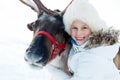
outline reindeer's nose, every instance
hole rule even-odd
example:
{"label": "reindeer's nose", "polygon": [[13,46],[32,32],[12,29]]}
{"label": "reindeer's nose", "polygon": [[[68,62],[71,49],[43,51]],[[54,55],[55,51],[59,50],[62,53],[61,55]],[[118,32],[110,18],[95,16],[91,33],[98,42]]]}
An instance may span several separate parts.
{"label": "reindeer's nose", "polygon": [[36,63],[42,60],[44,58],[41,56],[39,56],[35,54],[30,52],[31,51],[27,51],[25,57],[24,55],[25,61],[26,61],[32,64],[32,63]]}
{"label": "reindeer's nose", "polygon": [[34,57],[31,57],[27,58],[29,57],[24,57],[25,61],[29,64],[33,66],[39,66],[41,68],[45,65],[43,61],[42,63],[42,58],[39,58],[35,59]]}
{"label": "reindeer's nose", "polygon": [[24,57],[25,61],[29,64],[33,66],[37,66],[41,67],[41,68],[47,64],[47,59],[43,57],[45,56],[43,55],[37,55],[36,52],[32,51],[29,49],[28,50],[27,48],[26,53]]}

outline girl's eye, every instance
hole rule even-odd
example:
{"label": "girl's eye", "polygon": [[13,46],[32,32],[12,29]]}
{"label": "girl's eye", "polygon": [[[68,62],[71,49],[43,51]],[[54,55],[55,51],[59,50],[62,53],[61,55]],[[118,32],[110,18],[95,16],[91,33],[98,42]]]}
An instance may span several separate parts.
{"label": "girl's eye", "polygon": [[88,29],[88,27],[87,26],[83,26],[83,29]]}
{"label": "girl's eye", "polygon": [[77,27],[73,27],[70,29],[77,29]]}

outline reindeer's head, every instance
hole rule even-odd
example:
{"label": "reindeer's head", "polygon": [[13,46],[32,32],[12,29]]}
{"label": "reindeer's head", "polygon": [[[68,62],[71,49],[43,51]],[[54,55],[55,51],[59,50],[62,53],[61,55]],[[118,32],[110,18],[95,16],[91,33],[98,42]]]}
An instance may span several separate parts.
{"label": "reindeer's head", "polygon": [[35,21],[29,24],[28,23],[28,27],[32,32],[33,30],[34,35],[33,39],[29,47],[26,51],[25,58],[26,61],[33,65],[35,65],[43,67],[45,65],[52,59],[57,55],[61,53],[64,50],[65,46],[65,42],[66,44],[68,34],[64,31],[64,25],[62,19],[62,15],[64,12],[65,11],[61,12],[58,10],[55,11],[49,10],[42,4],[40,0],[32,0],[36,3],[35,4],[28,0],[19,0],[21,1],[28,6],[32,8],[32,9],[38,13],[38,19]]}

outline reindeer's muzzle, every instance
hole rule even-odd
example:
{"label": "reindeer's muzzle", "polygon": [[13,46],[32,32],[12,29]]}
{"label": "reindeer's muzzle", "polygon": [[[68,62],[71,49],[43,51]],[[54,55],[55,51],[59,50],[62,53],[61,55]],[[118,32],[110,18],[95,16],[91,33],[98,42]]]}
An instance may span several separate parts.
{"label": "reindeer's muzzle", "polygon": [[26,51],[25,58],[24,56],[25,59],[29,64],[38,66],[42,67],[46,65],[48,61],[49,57],[49,52],[47,47],[46,44],[44,36],[37,35],[39,36],[36,36],[32,42],[29,47]]}

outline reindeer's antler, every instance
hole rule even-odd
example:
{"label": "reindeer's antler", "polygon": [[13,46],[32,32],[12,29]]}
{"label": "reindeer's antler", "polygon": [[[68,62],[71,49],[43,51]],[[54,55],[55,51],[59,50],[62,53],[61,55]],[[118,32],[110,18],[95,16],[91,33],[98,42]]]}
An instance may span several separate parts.
{"label": "reindeer's antler", "polygon": [[54,16],[60,15],[56,12],[46,8],[42,3],[40,0],[33,0],[36,4],[38,6],[39,10],[42,10],[49,14],[53,15]]}
{"label": "reindeer's antler", "polygon": [[29,0],[20,0],[22,3],[28,6],[34,10],[35,12],[40,13],[39,9],[38,8],[34,3]]}
{"label": "reindeer's antler", "polygon": [[48,9],[44,6],[40,0],[32,0],[36,3],[31,2],[33,1],[27,0],[20,0],[21,2],[30,7],[36,12],[39,14],[44,11],[45,12],[49,14],[54,16],[61,15],[62,16],[65,12],[66,10],[73,1],[73,0],[69,3],[69,5],[60,13],[55,12],[57,11],[53,11],[49,9]]}
{"label": "reindeer's antler", "polygon": [[74,0],[72,0],[62,12],[61,15],[64,15],[65,12],[70,5]]}

